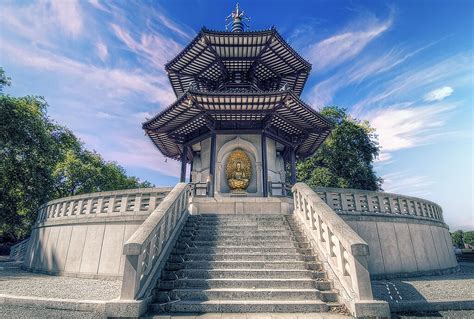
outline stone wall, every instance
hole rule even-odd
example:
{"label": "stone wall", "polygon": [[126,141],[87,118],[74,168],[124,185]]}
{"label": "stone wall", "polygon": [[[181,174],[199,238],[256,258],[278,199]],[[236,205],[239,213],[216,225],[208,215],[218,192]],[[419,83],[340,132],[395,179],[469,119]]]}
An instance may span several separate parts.
{"label": "stone wall", "polygon": [[447,225],[443,221],[442,209],[439,205],[423,199],[395,194],[347,189],[323,188],[317,188],[316,192],[331,208],[339,214],[358,235],[366,241],[369,246],[369,270],[372,278],[389,278],[430,274],[436,274],[453,271],[458,267]]}
{"label": "stone wall", "polygon": [[28,270],[50,274],[97,278],[119,278],[123,272],[124,258],[122,254],[123,245],[134,232],[169,192],[172,188],[149,188],[87,194],[83,195],[63,198],[49,202],[40,208],[37,221],[33,228],[23,266]]}

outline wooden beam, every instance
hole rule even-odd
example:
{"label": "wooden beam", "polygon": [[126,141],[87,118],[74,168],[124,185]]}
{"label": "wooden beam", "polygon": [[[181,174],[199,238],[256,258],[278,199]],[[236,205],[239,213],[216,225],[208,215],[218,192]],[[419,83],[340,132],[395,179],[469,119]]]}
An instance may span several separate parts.
{"label": "wooden beam", "polygon": [[210,188],[208,196],[210,197],[214,197],[215,187],[215,174],[216,154],[216,133],[212,131],[211,135],[211,139],[210,158],[210,167],[209,171],[210,183]]}
{"label": "wooden beam", "polygon": [[184,183],[186,178],[186,174],[187,158],[187,152],[188,154],[187,146],[183,145],[182,147],[181,162],[181,171],[180,182]]}
{"label": "wooden beam", "polygon": [[262,133],[261,138],[261,142],[262,162],[262,183],[263,189],[262,187],[263,193],[263,197],[268,197],[268,176],[267,155],[267,148],[266,137],[265,133]]}
{"label": "wooden beam", "polygon": [[293,186],[296,182],[296,155],[295,148],[291,147],[293,148],[290,148],[290,181]]}

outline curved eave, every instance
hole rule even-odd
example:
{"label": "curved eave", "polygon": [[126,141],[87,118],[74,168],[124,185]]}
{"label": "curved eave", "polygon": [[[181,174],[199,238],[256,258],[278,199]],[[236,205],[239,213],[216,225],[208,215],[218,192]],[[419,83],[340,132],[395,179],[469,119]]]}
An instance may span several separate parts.
{"label": "curved eave", "polygon": [[233,129],[235,124],[244,125],[252,123],[253,128],[276,132],[283,139],[293,144],[295,137],[297,141],[296,151],[299,157],[303,158],[313,154],[329,134],[332,128],[331,123],[301,100],[292,91],[223,93],[224,92],[205,92],[197,90],[188,90],[181,98],[151,119],[143,124],[143,128],[158,148],[164,155],[178,160],[182,151],[182,145],[198,137],[209,133],[211,129],[224,130]]}

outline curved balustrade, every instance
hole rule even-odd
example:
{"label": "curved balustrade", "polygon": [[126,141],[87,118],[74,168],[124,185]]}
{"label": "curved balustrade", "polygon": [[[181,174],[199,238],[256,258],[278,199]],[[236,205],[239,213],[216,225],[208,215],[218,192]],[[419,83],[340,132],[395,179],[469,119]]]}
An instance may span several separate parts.
{"label": "curved balustrade", "polygon": [[188,212],[188,202],[189,198],[192,194],[193,188],[193,184],[179,183],[150,215],[128,240],[124,245],[123,249],[123,253],[126,257],[122,288],[121,299],[127,300],[140,298],[153,281],[153,275],[157,273],[157,269],[162,261],[167,259],[167,253],[171,240],[179,230],[185,217]]}
{"label": "curved balustrade", "polygon": [[[357,313],[359,304],[366,302],[373,302],[373,298],[368,267],[369,248],[367,243],[339,216],[325,203],[321,199],[310,187],[303,183],[297,183],[292,188],[294,199],[294,212],[303,226],[303,230],[310,239],[323,258],[321,259],[327,262],[333,274],[335,275],[349,297],[349,302],[348,306],[352,313]],[[387,306],[381,304],[382,309]]]}
{"label": "curved balustrade", "polygon": [[437,220],[443,222],[442,208],[438,205],[430,201],[414,197],[404,196],[398,194],[351,189],[331,188],[318,187],[314,190],[325,203],[336,212],[347,212],[376,213],[392,214],[414,216]]}
{"label": "curved balustrade", "polygon": [[173,188],[169,187],[167,188],[148,188],[113,191],[92,193],[62,198],[51,201],[41,206],[38,213],[37,223],[48,221],[68,218],[123,215],[128,214],[150,214],[161,202],[171,190]]}

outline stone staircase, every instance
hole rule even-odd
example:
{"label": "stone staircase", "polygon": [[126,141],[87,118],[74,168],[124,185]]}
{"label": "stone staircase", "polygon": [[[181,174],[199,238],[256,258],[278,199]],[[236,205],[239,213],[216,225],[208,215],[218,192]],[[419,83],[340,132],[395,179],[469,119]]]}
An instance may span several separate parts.
{"label": "stone staircase", "polygon": [[283,215],[198,215],[189,217],[186,224],[162,274],[161,279],[154,291],[155,300],[150,304],[150,312],[186,313],[221,312],[326,312],[334,310],[340,313],[343,306],[338,301],[338,294],[332,287],[311,249],[291,216]]}

